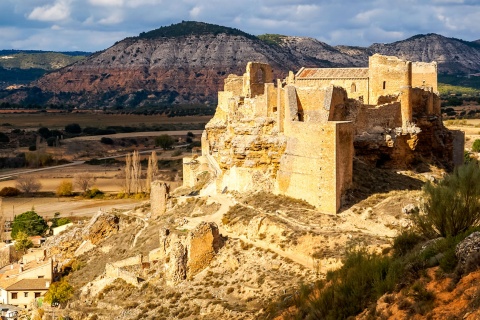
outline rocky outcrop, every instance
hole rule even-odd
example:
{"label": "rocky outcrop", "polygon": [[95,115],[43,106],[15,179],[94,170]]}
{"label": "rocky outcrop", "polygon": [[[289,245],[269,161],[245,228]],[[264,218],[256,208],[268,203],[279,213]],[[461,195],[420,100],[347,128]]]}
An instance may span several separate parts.
{"label": "rocky outcrop", "polygon": [[99,211],[90,221],[88,225],[84,228],[82,236],[84,240],[90,241],[94,245],[109,237],[118,231],[120,219],[116,215]]}
{"label": "rocky outcrop", "polygon": [[461,265],[466,265],[469,261],[469,260],[473,258],[477,260],[477,264],[480,263],[480,232],[478,231],[471,234],[456,246],[455,253]]}

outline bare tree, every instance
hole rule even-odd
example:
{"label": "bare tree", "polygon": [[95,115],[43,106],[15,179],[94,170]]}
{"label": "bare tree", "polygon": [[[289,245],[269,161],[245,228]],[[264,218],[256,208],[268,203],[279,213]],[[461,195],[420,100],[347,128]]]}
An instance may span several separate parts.
{"label": "bare tree", "polygon": [[157,155],[155,151],[154,152],[153,150],[151,155],[148,159],[148,163],[146,181],[146,192],[150,194],[151,188],[151,182],[157,177],[158,173],[158,160]]}
{"label": "bare tree", "polygon": [[96,181],[96,177],[93,175],[87,172],[81,172],[83,173],[78,173],[74,175],[74,184],[84,192],[88,191],[93,185]]}
{"label": "bare tree", "polygon": [[133,189],[134,193],[138,193],[142,191],[140,177],[141,179],[141,168],[140,157],[138,151],[134,150],[132,157],[132,175]]}
{"label": "bare tree", "polygon": [[132,160],[130,154],[128,154],[126,155],[125,164],[125,193],[128,195],[130,195],[131,191],[132,179]]}
{"label": "bare tree", "polygon": [[34,193],[40,190],[41,186],[41,184],[36,176],[21,176],[16,179],[16,187],[23,192],[28,195],[32,193]]}

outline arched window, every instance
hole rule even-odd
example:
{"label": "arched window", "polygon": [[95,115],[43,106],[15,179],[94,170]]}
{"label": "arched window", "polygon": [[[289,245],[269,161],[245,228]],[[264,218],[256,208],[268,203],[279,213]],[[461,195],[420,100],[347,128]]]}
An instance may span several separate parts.
{"label": "arched window", "polygon": [[383,81],[383,88],[385,91],[386,87],[386,81]]}
{"label": "arched window", "polygon": [[256,73],[256,83],[265,83],[265,76],[264,71],[260,68],[259,68]]}
{"label": "arched window", "polygon": [[352,83],[351,86],[351,93],[355,93],[356,91],[356,87],[355,83]]}

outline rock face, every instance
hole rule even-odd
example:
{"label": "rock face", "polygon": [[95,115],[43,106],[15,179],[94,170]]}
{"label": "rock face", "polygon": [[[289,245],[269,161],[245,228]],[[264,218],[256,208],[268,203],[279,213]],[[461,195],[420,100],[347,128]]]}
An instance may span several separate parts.
{"label": "rock face", "polygon": [[303,67],[367,67],[368,57],[375,53],[394,55],[410,61],[439,61],[439,73],[480,72],[480,45],[475,42],[469,42],[433,34],[416,36],[403,41],[387,44],[375,44],[368,48],[342,46],[334,47],[312,38],[280,36],[272,43],[234,29],[196,22],[183,22],[178,24],[141,34],[137,37],[126,38],[107,49],[62,69],[46,75],[34,83],[32,88],[15,90],[6,100],[19,102],[34,99],[40,103],[71,103],[86,107],[99,106],[136,106],[148,104],[167,105],[178,103],[216,103],[216,91],[221,90],[224,80],[228,74],[240,74],[248,61],[267,63],[272,66],[275,77],[282,77],[290,70],[296,71]]}
{"label": "rock face", "polygon": [[476,256],[477,261],[480,254],[480,232],[474,232],[457,245],[456,250],[455,248],[455,253],[458,259],[462,265],[465,265],[472,256]]}
{"label": "rock face", "polygon": [[84,228],[83,235],[84,240],[90,241],[94,245],[107,238],[118,231],[119,227],[119,219],[116,215],[99,211],[90,221],[88,225]]}

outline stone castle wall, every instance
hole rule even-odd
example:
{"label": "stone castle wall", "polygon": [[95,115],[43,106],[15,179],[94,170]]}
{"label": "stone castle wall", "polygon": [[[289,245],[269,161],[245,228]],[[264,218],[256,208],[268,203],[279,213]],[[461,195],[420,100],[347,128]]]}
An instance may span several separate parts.
{"label": "stone castle wall", "polygon": [[[270,66],[260,63],[249,63],[244,76],[229,76],[225,81],[225,90],[219,93],[219,104],[215,115],[207,125],[202,136],[202,158],[184,160],[184,186],[193,186],[196,176],[206,169],[198,164],[208,165],[214,172],[217,193],[226,189],[244,192],[264,190],[303,199],[313,204],[326,213],[335,213],[340,208],[343,196],[352,183],[354,153],[378,163],[378,159],[387,159],[395,166],[404,166],[414,160],[416,152],[425,158],[437,156],[447,167],[453,165],[453,158],[459,158],[463,143],[444,127],[440,119],[440,101],[435,92],[436,84],[436,64],[413,63],[393,57],[374,55],[369,59],[369,68],[331,69],[302,68],[295,76],[291,72],[287,78],[272,83]],[[418,80],[422,77],[422,86],[418,87]],[[459,146],[453,148],[454,139]],[[429,150],[428,146],[434,146],[433,151]],[[420,134],[424,129],[427,134]]]}

